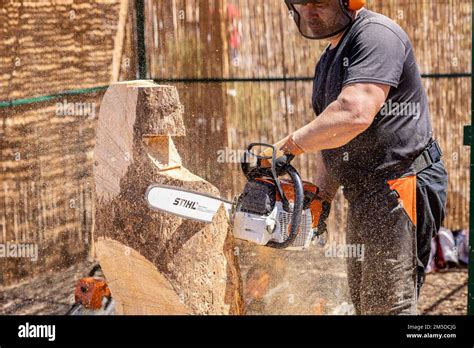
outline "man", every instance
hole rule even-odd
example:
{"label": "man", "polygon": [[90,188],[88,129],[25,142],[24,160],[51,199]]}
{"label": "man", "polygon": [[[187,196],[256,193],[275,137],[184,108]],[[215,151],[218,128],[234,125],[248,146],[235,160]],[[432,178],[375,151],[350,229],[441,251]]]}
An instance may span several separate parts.
{"label": "man", "polygon": [[395,23],[386,17],[363,8],[363,0],[317,0],[309,1],[285,0],[302,35],[311,39],[328,39],[330,43],[317,63],[312,100],[316,119],[275,144],[283,153],[295,155],[310,153],[317,155],[316,182],[324,199],[331,202],[339,186],[343,186],[343,192],[349,204],[347,242],[352,245],[363,244],[365,249],[363,261],[348,258],[348,279],[352,301],[358,314],[416,314],[416,306],[430,252],[432,236],[438,231],[444,218],[447,192],[447,174],[441,159],[441,151],[432,137],[432,130],[426,94],[424,90],[411,43],[406,33]]}

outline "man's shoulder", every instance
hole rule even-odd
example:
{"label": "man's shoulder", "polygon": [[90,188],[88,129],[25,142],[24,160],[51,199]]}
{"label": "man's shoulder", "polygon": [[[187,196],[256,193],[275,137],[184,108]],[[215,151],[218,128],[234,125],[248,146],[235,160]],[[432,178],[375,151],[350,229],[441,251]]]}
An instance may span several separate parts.
{"label": "man's shoulder", "polygon": [[409,38],[407,34],[401,26],[394,21],[388,17],[382,14],[364,9],[359,19],[361,22],[359,26],[356,34],[362,34],[359,36],[370,35],[375,35],[383,38],[383,36],[392,33],[402,41],[404,45],[411,45]]}

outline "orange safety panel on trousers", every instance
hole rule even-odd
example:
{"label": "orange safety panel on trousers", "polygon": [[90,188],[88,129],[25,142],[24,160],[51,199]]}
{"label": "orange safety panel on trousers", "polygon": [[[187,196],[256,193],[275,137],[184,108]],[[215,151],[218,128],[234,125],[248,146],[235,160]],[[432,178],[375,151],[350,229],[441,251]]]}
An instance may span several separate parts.
{"label": "orange safety panel on trousers", "polygon": [[396,190],[399,195],[399,200],[402,204],[404,208],[414,225],[416,225],[416,175],[412,175],[414,176],[405,177],[397,179],[391,180],[387,182],[392,190]]}

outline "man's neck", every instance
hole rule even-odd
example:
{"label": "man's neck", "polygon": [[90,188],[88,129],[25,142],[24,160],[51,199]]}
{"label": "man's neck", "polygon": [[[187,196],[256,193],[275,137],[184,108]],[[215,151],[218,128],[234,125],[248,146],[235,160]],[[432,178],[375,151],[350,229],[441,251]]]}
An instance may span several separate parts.
{"label": "man's neck", "polygon": [[333,48],[337,47],[337,46],[341,39],[347,29],[342,32],[334,36],[329,39],[330,41],[330,50],[335,49]]}
{"label": "man's neck", "polygon": [[[330,38],[329,37],[330,44],[331,44],[329,49],[334,49],[339,43],[347,29],[342,32]],[[355,12],[354,19],[355,19],[363,9],[363,8]]]}

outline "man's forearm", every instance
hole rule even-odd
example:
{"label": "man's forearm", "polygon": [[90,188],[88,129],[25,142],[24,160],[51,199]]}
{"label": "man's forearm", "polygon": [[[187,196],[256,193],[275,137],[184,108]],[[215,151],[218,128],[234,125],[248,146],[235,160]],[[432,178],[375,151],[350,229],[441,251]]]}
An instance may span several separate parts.
{"label": "man's forearm", "polygon": [[[324,112],[311,122],[275,144],[277,151],[276,158],[288,152],[297,155],[304,153],[315,153],[322,150],[328,149],[337,148],[346,144],[369,127],[370,123],[368,119],[360,115],[363,114],[343,98],[340,98],[329,105]],[[262,153],[266,156],[271,156],[272,151],[268,149]]]}
{"label": "man's forearm", "polygon": [[349,142],[368,128],[370,124],[365,118],[359,117],[358,113],[346,108],[337,100],[331,103],[321,115],[311,122],[293,133],[293,140],[303,149],[305,153],[313,153],[321,150],[341,147]]}
{"label": "man's forearm", "polygon": [[[314,120],[284,139],[275,144],[278,151],[277,157],[289,152],[295,155],[303,153],[313,153],[323,150],[337,148],[345,145],[369,128],[380,109],[387,98],[390,90],[390,86],[381,84],[363,83],[356,83],[345,86],[336,100],[332,103]],[[266,156],[271,156],[272,151],[269,150]]]}

